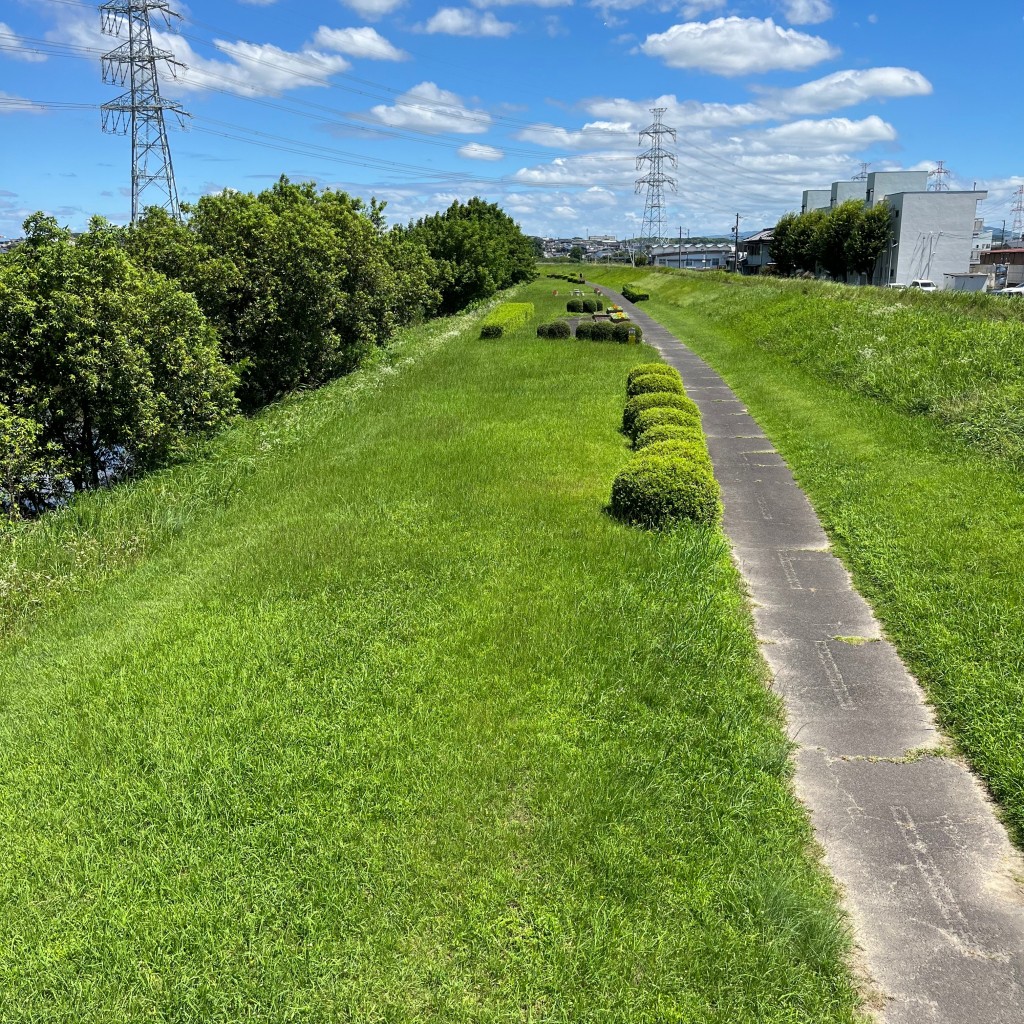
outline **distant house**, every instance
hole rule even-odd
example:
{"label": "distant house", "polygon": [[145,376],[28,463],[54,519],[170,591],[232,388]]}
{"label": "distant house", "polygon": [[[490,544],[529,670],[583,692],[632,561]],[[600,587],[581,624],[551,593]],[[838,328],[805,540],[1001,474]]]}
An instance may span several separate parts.
{"label": "distant house", "polygon": [[680,244],[654,246],[651,251],[651,260],[655,265],[690,270],[724,270],[730,265],[733,255],[733,246],[725,243],[685,243]]}
{"label": "distant house", "polygon": [[771,243],[774,237],[774,228],[767,228],[739,242],[739,268],[742,273],[751,275],[761,273],[763,269],[774,264],[771,252]]}

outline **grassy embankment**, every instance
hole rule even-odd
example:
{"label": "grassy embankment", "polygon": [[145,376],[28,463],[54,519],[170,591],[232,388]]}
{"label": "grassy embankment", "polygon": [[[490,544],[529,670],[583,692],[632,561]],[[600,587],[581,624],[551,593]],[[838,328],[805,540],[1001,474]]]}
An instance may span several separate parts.
{"label": "grassy embankment", "polygon": [[645,310],[668,326],[725,375],[793,468],[862,591],[869,597],[902,655],[925,686],[944,723],[998,799],[1018,842],[1024,842],[1024,579],[1024,480],[1024,306],[990,296],[915,295],[821,284],[613,270],[596,270],[592,276],[609,284],[638,282],[652,297]]}
{"label": "grassy embankment", "polygon": [[[532,325],[512,338],[480,342],[472,317],[408,333],[389,360],[235,428],[207,459],[83,501],[19,537],[3,598],[0,825],[0,1021],[25,1022],[483,1021],[775,1024],[850,1022],[856,1015],[833,893],[809,855],[809,826],[788,790],[787,750],[722,536],[696,527],[657,535],[620,526],[604,513],[612,478],[627,457],[619,426],[626,371],[650,350],[533,338]],[[545,320],[565,304],[544,280],[522,291]]]}

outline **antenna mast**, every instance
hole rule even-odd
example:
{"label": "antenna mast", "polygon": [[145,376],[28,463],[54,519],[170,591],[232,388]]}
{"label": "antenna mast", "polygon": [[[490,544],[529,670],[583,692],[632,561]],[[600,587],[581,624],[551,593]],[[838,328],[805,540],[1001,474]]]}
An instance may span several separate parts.
{"label": "antenna mast", "polygon": [[667,184],[674,192],[677,184],[675,178],[665,173],[664,166],[677,167],[676,155],[664,147],[666,137],[676,142],[676,130],[662,124],[662,116],[668,108],[650,108],[655,121],[639,133],[639,145],[643,145],[646,138],[650,143],[650,148],[637,157],[636,165],[638,170],[648,167],[648,172],[636,180],[636,193],[646,190],[645,207],[640,241],[642,246],[649,247],[664,238],[664,188]]}
{"label": "antenna mast", "polygon": [[178,103],[163,100],[160,93],[158,62],[167,63],[172,75],[185,68],[170,52],[154,47],[150,14],[156,10],[169,29],[180,16],[170,8],[167,0],[111,0],[100,5],[103,33],[126,40],[102,58],[103,82],[121,87],[128,86],[128,91],[102,107],[103,131],[112,134],[132,134],[132,223],[137,222],[143,210],[143,195],[152,188],[152,201],[145,204],[162,207],[176,220],[180,220],[180,209],[165,121],[165,112],[174,113],[182,127],[188,115]]}

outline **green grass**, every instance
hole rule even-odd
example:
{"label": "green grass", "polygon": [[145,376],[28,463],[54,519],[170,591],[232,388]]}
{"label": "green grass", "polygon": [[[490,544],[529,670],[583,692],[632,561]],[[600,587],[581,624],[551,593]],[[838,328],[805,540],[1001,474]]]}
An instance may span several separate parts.
{"label": "green grass", "polygon": [[[771,282],[771,291],[791,290],[784,303],[797,308],[797,322],[816,324],[803,341],[780,343],[750,332],[746,300],[738,301],[733,325],[721,281],[649,273],[642,280],[653,296],[645,308],[723,373],[793,468],[862,592],[869,598],[904,659],[924,685],[945,726],[994,794],[1018,843],[1024,842],[1024,607],[1024,487],[1012,447],[1001,460],[985,454],[996,443],[965,441],[963,431],[922,409],[910,413],[886,396],[869,397],[843,374],[829,380],[828,368],[836,360],[835,301],[849,318],[858,293],[835,300],[833,286],[820,293],[791,282]],[[906,377],[916,388],[938,393],[963,361],[963,350],[934,326],[938,315],[922,295],[916,307],[923,310],[914,347],[929,351],[906,362]],[[1012,392],[1021,351],[1016,351],[1000,377],[994,351],[981,350],[975,365],[988,361],[995,396]],[[981,320],[985,305],[950,296],[937,309],[951,308]],[[900,348],[885,355],[895,392],[900,389]],[[873,290],[863,294],[864,315],[871,317],[879,298]],[[595,271],[597,280],[624,281],[626,270]],[[745,284],[729,284],[729,295],[744,294]],[[946,367],[929,379],[922,366]],[[718,307],[713,320],[706,315],[713,298]],[[816,355],[812,338],[825,339]]]}
{"label": "green grass", "polygon": [[[0,1020],[7,1022],[555,1022],[829,1024],[857,1019],[834,892],[814,860],[807,820],[790,793],[787,748],[725,542],[717,530],[638,531],[616,524],[605,512],[612,478],[629,456],[619,428],[627,370],[651,350],[534,338],[530,327],[507,339],[477,341],[478,317],[411,331],[387,361],[239,426],[205,460],[99,496],[20,534],[0,666],[2,676],[0,824]],[[549,319],[543,282],[515,293]]]}

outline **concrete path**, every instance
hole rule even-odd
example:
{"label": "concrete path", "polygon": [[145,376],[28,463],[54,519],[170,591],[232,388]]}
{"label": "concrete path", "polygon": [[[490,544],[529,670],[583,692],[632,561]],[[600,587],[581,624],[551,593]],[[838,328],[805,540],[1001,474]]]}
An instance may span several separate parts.
{"label": "concrete path", "polygon": [[828,543],[817,516],[780,456],[722,378],[667,330],[621,296],[602,287],[644,330],[645,339],[682,373],[687,390],[699,406],[724,503],[724,526],[751,594],[761,647],[786,706],[790,734],[796,745],[796,790],[809,810],[829,868],[840,885],[866,971],[885,1005],[878,1016],[888,1024],[1024,1024],[1024,867],[977,780],[960,761],[940,755],[944,745],[919,685],[908,673]]}

